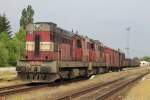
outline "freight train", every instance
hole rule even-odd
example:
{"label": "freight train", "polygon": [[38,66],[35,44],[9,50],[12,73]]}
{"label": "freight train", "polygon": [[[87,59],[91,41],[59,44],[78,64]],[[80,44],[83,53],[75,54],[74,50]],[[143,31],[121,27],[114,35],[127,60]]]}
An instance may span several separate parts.
{"label": "freight train", "polygon": [[65,30],[57,26],[57,24],[50,22],[38,22],[36,23],[27,25],[26,28],[26,36],[25,38],[26,42],[25,55],[24,59],[17,62],[17,66],[16,69],[18,78],[24,80],[32,82],[52,82],[59,79],[71,79],[81,77],[88,77],[94,74],[105,73],[105,72],[114,71],[119,71],[126,67],[134,67],[139,65],[139,62],[134,60],[125,58],[125,54],[118,49],[118,50],[109,47],[104,45],[104,44],[97,40],[92,39],[86,36],[79,35],[78,33],[73,33],[75,32]]}

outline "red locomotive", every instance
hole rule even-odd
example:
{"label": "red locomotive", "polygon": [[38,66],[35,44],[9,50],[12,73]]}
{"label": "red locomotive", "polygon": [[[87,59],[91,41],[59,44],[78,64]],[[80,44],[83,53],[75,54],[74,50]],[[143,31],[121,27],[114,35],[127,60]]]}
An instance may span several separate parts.
{"label": "red locomotive", "polygon": [[110,70],[114,71],[118,71],[123,69],[125,67],[129,66],[126,59],[125,58],[125,54],[119,51],[120,50],[115,50],[106,46],[105,46],[100,42],[98,40],[94,40],[87,37],[85,37],[63,29],[58,27],[55,23],[49,22],[37,22],[39,23],[31,24],[27,25],[26,30],[26,52],[25,59],[19,61],[16,69],[18,74],[18,77],[21,79],[30,81],[35,82],[50,82],[54,81],[58,79],[63,79],[70,78],[70,79],[78,77],[87,77],[92,75],[95,74],[107,72]]}

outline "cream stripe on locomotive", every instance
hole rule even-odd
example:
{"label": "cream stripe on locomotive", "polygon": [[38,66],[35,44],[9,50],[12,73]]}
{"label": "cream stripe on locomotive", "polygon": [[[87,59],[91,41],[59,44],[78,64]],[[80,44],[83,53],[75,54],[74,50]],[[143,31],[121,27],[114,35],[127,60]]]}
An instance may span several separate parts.
{"label": "cream stripe on locomotive", "polygon": [[26,42],[26,50],[29,51],[34,51],[34,42]]}
{"label": "cream stripe on locomotive", "polygon": [[54,43],[52,42],[40,42],[40,51],[54,51]]}
{"label": "cream stripe on locomotive", "polygon": [[[54,43],[52,42],[40,42],[40,51],[54,51]],[[35,43],[33,42],[26,42],[26,50],[29,51],[34,51],[35,47]]]}

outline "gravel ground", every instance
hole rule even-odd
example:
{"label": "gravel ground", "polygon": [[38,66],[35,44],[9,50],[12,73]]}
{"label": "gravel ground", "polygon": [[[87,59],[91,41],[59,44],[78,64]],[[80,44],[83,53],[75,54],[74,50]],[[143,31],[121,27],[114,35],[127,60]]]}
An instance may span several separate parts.
{"label": "gravel ground", "polygon": [[16,68],[14,67],[0,67],[0,72],[2,72],[7,71],[16,72]]}
{"label": "gravel ground", "polygon": [[149,74],[144,77],[136,84],[128,91],[125,98],[123,99],[126,100],[150,100],[150,74]]}
{"label": "gravel ground", "polygon": [[0,87],[4,87],[12,85],[20,84],[25,83],[19,80],[17,80],[16,76],[17,78],[17,74],[15,70],[15,67],[3,67],[5,68],[0,68]]}
{"label": "gravel ground", "polygon": [[[85,80],[77,82],[66,84],[65,84],[58,86],[46,88],[41,89],[28,92],[24,93],[20,93],[6,97],[6,100],[50,100],[47,98],[55,97],[59,97],[66,94],[66,93],[70,94],[69,93],[84,89],[87,87],[92,86],[97,84],[101,84],[106,83],[113,80],[117,79],[123,76],[132,75],[136,73],[142,73],[147,71],[147,68],[139,68],[137,69],[131,70],[127,70],[119,72],[112,72],[104,74],[97,75],[93,78],[88,80]],[[131,100],[130,98],[129,100]]]}
{"label": "gravel ground", "polygon": [[10,81],[8,80],[14,80],[15,79],[17,74],[15,70],[15,67],[5,67],[7,68],[3,67],[5,68],[0,68],[0,81],[8,81],[6,80]]}

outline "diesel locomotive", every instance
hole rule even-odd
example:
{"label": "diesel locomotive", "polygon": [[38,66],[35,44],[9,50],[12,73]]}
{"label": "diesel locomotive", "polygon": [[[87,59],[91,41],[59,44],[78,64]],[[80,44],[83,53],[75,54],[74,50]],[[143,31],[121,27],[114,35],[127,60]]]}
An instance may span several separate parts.
{"label": "diesel locomotive", "polygon": [[68,31],[57,26],[57,24],[50,22],[39,22],[32,24],[28,24],[26,27],[26,38],[25,36],[26,43],[25,58],[17,62],[17,66],[16,69],[18,78],[22,80],[33,82],[52,82],[59,79],[71,79],[79,77],[87,77],[92,75],[95,74],[103,73],[111,71],[117,71],[121,70],[126,67],[133,66],[131,65],[137,66],[138,66],[138,62],[136,60],[132,65],[128,61],[133,62],[132,59],[127,59],[125,58],[125,54],[119,50],[116,50],[107,46],[106,46],[102,43],[100,41],[89,38],[90,37],[80,35],[71,31]]}

